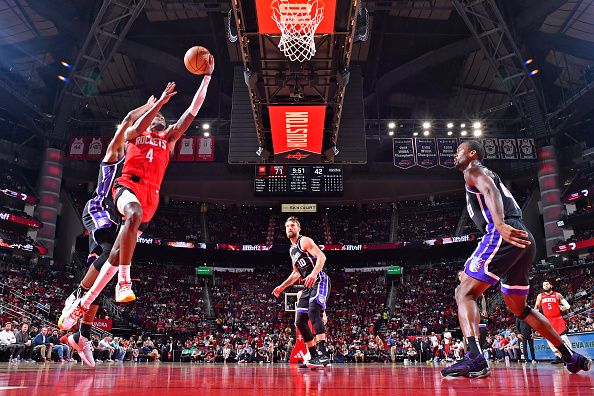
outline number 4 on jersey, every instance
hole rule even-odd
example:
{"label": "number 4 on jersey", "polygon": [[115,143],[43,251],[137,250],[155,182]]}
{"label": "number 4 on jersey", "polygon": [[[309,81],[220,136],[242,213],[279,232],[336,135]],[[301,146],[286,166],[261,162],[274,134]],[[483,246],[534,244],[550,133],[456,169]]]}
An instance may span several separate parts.
{"label": "number 4 on jersey", "polygon": [[153,148],[150,148],[145,158],[149,159],[149,163],[150,161],[152,164],[153,158]]}

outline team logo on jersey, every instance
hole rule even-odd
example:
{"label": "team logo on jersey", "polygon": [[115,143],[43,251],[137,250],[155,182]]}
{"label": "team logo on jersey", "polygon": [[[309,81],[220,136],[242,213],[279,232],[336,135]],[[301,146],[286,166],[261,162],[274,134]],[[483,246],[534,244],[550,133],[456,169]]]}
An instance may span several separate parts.
{"label": "team logo on jersey", "polygon": [[483,267],[485,263],[485,260],[479,257],[472,257],[472,258],[468,266],[469,270],[472,272],[479,272]]}

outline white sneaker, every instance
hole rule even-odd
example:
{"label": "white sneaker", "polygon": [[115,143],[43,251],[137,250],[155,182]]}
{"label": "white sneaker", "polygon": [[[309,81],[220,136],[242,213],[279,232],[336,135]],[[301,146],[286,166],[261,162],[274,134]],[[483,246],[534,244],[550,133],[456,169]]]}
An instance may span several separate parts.
{"label": "white sneaker", "polygon": [[83,314],[89,310],[83,307],[81,299],[77,299],[70,307],[69,309],[63,312],[58,321],[58,327],[62,330],[68,330],[78,323]]}
{"label": "white sneaker", "polygon": [[120,303],[125,302],[129,302],[133,301],[137,298],[131,288],[132,284],[131,282],[120,282],[116,285],[115,294],[115,300]]}
{"label": "white sneaker", "polygon": [[93,355],[93,350],[92,341],[79,334],[78,341],[77,343],[73,334],[68,337],[68,341],[69,345],[77,351],[83,363],[91,367],[95,367],[95,361]]}
{"label": "white sneaker", "polygon": [[72,292],[66,300],[63,308],[62,313],[63,314],[71,308],[73,303],[78,299],[81,297],[81,291],[80,286]]}

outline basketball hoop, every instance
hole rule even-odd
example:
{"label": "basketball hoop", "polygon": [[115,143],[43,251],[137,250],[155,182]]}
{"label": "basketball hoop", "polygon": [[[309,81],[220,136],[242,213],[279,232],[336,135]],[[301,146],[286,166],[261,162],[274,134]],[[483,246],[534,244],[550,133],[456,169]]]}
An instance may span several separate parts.
{"label": "basketball hoop", "polygon": [[272,18],[277,25],[281,33],[281,38],[278,47],[281,52],[292,61],[303,62],[312,58],[316,51],[314,39],[315,31],[324,18],[324,7],[320,0],[301,0],[299,3],[294,0],[274,0],[271,5],[272,13]]}

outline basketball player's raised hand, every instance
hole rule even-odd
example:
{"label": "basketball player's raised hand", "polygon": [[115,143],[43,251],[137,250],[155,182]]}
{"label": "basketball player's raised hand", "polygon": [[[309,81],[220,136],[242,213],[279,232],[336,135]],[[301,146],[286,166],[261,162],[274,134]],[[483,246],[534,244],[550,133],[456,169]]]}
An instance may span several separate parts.
{"label": "basketball player's raised hand", "polygon": [[175,82],[169,82],[166,87],[158,101],[163,104],[167,103],[169,99],[177,93],[175,90],[176,85]]}
{"label": "basketball player's raised hand", "polygon": [[214,58],[212,54],[209,54],[208,62],[208,66],[205,73],[207,75],[212,75],[213,71],[214,71],[215,63]]}
{"label": "basketball player's raised hand", "polygon": [[273,290],[272,294],[276,297],[278,298],[282,292],[282,290],[280,286],[278,286]]}
{"label": "basketball player's raised hand", "polygon": [[151,95],[149,99],[148,99],[146,104],[151,107],[155,104],[157,100],[156,99],[154,95]]}
{"label": "basketball player's raised hand", "polygon": [[532,243],[527,239],[529,234],[525,231],[517,229],[507,224],[504,224],[497,229],[505,241],[519,248],[525,248]]}

